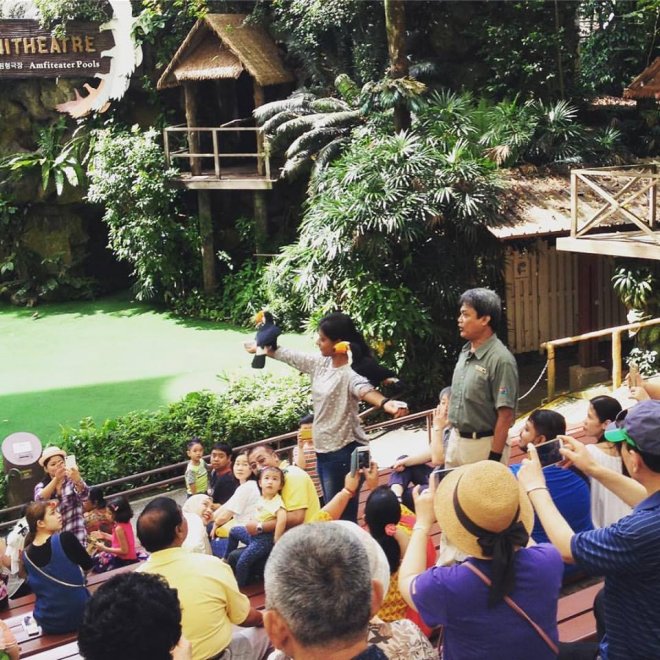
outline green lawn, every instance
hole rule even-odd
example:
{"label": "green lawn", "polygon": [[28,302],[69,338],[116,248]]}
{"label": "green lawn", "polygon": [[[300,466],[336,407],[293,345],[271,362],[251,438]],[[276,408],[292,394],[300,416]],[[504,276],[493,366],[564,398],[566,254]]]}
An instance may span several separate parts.
{"label": "green lawn", "polygon": [[[242,342],[253,337],[252,332],[223,324],[180,320],[119,296],[91,302],[41,305],[36,310],[0,305],[0,440],[10,433],[21,430],[35,433],[44,443],[57,441],[60,425],[76,425],[81,418],[90,416],[97,422],[137,409],[153,409],[180,398],[187,392],[202,389],[220,390],[224,386],[222,375],[251,375],[257,377],[266,371],[288,373],[290,368],[270,360],[262,373],[250,368],[251,357],[243,351]],[[314,350],[312,337],[285,335],[283,343],[294,348]]]}

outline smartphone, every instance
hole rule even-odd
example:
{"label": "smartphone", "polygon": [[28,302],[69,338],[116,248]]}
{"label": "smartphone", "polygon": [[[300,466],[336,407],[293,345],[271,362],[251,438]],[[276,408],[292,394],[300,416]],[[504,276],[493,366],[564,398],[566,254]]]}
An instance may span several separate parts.
{"label": "smartphone", "polygon": [[355,448],[351,455],[351,474],[355,475],[359,470],[364,468],[369,469],[371,460],[370,451],[369,447],[365,446]]}
{"label": "smartphone", "polygon": [[435,493],[435,490],[441,481],[456,468],[445,468],[439,467],[434,469],[429,477],[429,486]]}
{"label": "smartphone", "polygon": [[304,441],[312,440],[312,429],[311,425],[305,425],[300,428],[299,433],[299,438]]}
{"label": "smartphone", "polygon": [[36,636],[40,634],[40,628],[31,613],[23,616],[21,620],[21,624],[26,634],[30,637]]}
{"label": "smartphone", "polygon": [[77,468],[77,465],[75,455],[71,454],[67,454],[65,458],[65,468],[68,469],[72,469]]}
{"label": "smartphone", "polygon": [[561,442],[558,438],[535,446],[541,466],[545,467],[550,465],[554,465],[564,460],[564,458],[559,451],[561,447]]}

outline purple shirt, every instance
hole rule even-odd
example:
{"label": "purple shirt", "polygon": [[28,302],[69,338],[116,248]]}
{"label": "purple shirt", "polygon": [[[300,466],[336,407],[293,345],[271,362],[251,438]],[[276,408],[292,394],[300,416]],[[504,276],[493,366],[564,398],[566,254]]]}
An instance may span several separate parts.
{"label": "purple shirt", "polygon": [[[445,629],[443,660],[530,660],[550,660],[556,657],[534,629],[518,614],[503,601],[490,609],[487,604],[488,588],[469,568],[459,564],[451,567],[434,567],[419,575],[412,584],[412,599],[424,622],[431,627],[443,624]],[[548,635],[554,642],[558,643],[557,616],[557,602],[563,574],[563,564],[559,552],[550,544],[542,544],[519,550],[515,556],[515,587],[509,595]],[[486,576],[491,577],[491,562],[469,558]]]}

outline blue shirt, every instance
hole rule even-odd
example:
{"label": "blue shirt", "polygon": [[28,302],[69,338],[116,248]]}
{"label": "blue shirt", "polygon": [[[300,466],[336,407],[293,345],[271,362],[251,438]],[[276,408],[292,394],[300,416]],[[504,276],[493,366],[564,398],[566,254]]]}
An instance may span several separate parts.
{"label": "blue shirt", "polygon": [[[587,481],[572,470],[550,465],[543,469],[547,487],[554,503],[558,510],[574,532],[579,532],[592,530],[590,491]],[[536,543],[551,543],[537,516],[536,515],[531,536]],[[564,577],[580,571],[573,564],[565,565]],[[521,466],[519,464],[510,466],[511,471],[516,477]]]}
{"label": "blue shirt", "polygon": [[589,573],[605,576],[605,625],[607,633],[601,644],[601,655],[604,660],[649,660],[660,659],[660,492],[656,492],[637,505],[631,514],[608,527],[576,534],[571,541],[571,552],[576,562]]}

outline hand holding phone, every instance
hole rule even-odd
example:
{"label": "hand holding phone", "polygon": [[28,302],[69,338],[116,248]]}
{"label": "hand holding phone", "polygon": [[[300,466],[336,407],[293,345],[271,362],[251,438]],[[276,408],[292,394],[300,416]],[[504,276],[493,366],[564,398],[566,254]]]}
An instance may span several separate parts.
{"label": "hand holding phone", "polygon": [[560,438],[556,438],[541,444],[535,446],[541,466],[544,467],[562,462],[564,458],[559,451],[562,446]]}
{"label": "hand holding phone", "polygon": [[359,470],[364,469],[369,470],[371,459],[369,447],[365,446],[359,446],[351,453],[351,474],[355,475]]}
{"label": "hand holding phone", "polygon": [[71,454],[67,454],[65,458],[65,468],[68,470],[73,469],[77,469],[77,465],[75,455]]}

